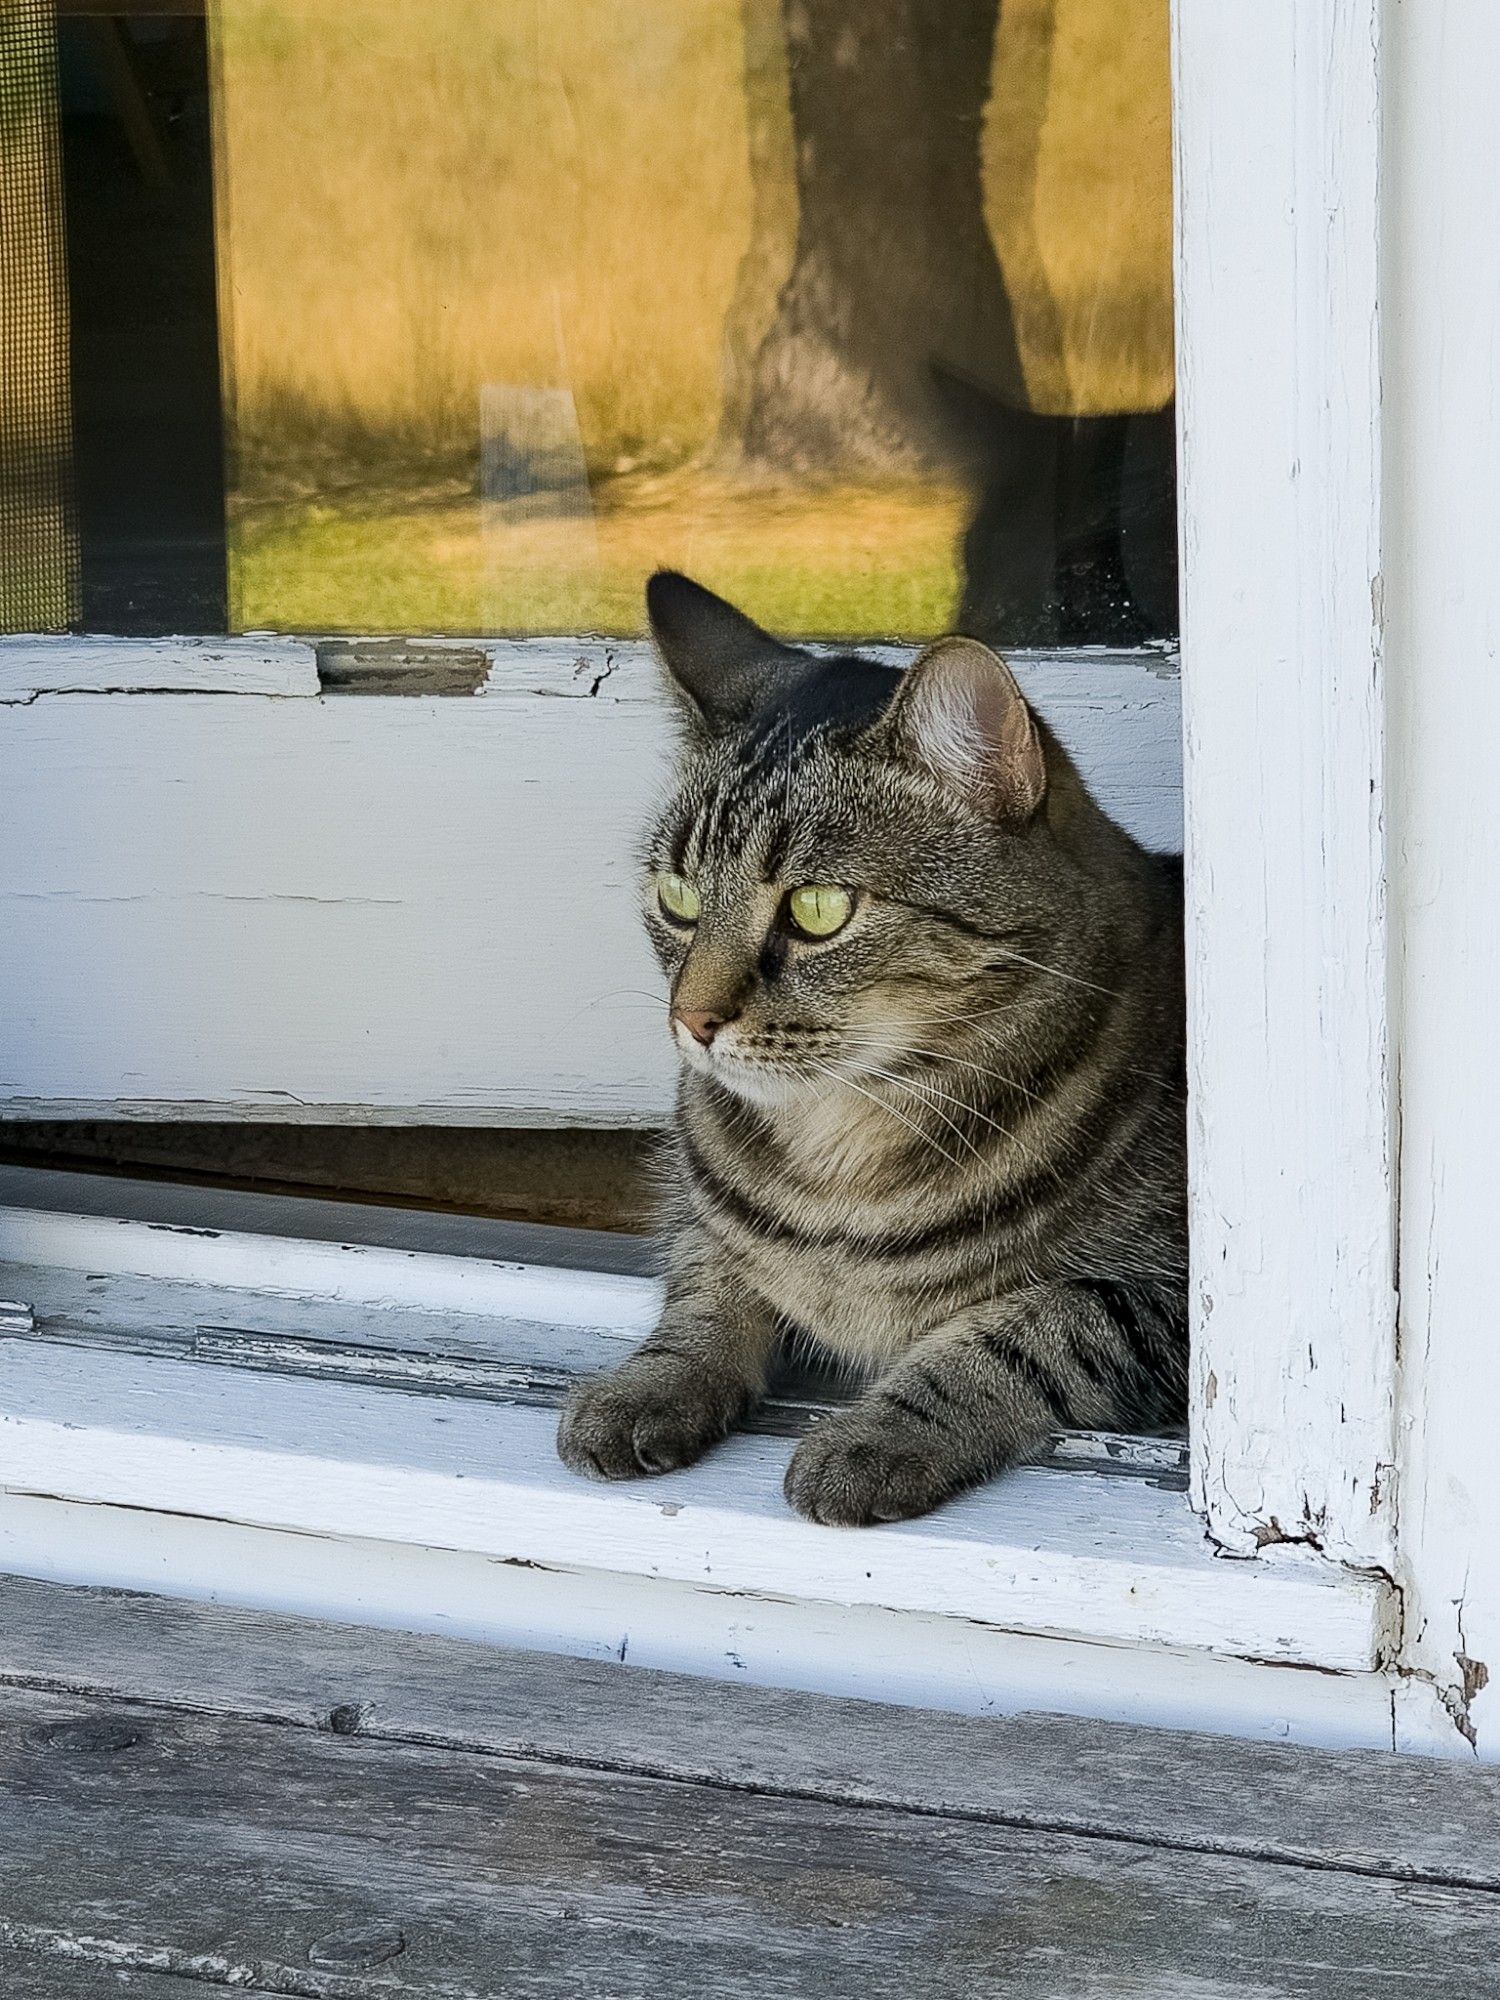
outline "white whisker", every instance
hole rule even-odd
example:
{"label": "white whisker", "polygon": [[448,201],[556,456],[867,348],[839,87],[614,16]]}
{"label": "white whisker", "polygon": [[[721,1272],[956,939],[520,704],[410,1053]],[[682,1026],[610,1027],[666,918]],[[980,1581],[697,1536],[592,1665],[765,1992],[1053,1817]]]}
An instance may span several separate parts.
{"label": "white whisker", "polygon": [[1118,997],[1116,991],[1032,958],[998,942],[992,941],[995,948],[1009,957],[1033,970],[1112,998]]}
{"label": "white whisker", "polygon": [[962,1167],[963,1162],[950,1153],[933,1136],[900,1110],[858,1084],[847,1072],[839,1070],[830,1065],[820,1065],[829,1077],[860,1095],[905,1125],[956,1167]]}
{"label": "white whisker", "polygon": [[[930,1082],[917,1083],[881,1069],[865,1065],[858,1073],[879,1078],[923,1102],[922,1092],[926,1091],[964,1110],[1006,1138],[1014,1136],[1009,1129],[960,1097],[943,1091]],[[976,1158],[982,1159],[982,1155],[955,1120],[948,1116],[935,1105],[930,1105],[932,1110]]]}
{"label": "white whisker", "polygon": [[[993,1079],[1015,1090],[1035,1103],[1045,1102],[1042,1095],[1032,1090],[1015,1078],[993,1067],[976,1063],[972,1060],[932,1049],[924,1045],[910,1044],[907,1052],[925,1059],[963,1067],[982,1077]],[[884,1043],[855,1041],[854,1046],[886,1053],[890,1052]]]}
{"label": "white whisker", "polygon": [[[926,1092],[960,1108],[1004,1136],[1010,1137],[1009,1129],[957,1095],[941,1091],[935,1084],[903,1078],[886,1070],[867,1065],[860,1068],[858,1074],[880,1078],[922,1101],[922,1093]],[[955,1121],[933,1106],[937,1114],[974,1153],[976,1157],[982,1157]]]}

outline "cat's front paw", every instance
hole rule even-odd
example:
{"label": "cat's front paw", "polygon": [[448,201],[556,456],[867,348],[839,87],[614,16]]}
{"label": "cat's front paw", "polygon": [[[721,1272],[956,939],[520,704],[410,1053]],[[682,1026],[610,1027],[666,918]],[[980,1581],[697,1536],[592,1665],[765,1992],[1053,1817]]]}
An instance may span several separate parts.
{"label": "cat's front paw", "polygon": [[933,1434],[888,1404],[875,1401],[823,1422],[794,1451],[784,1482],[785,1497],[799,1514],[824,1525],[859,1526],[909,1519],[927,1513],[969,1481],[934,1446]]}
{"label": "cat's front paw", "polygon": [[569,1397],[558,1430],[558,1452],[573,1471],[597,1479],[624,1479],[665,1472],[690,1464],[727,1433],[746,1406],[748,1395],[742,1385],[729,1383],[678,1357],[645,1354],[632,1358],[614,1373],[580,1384]]}

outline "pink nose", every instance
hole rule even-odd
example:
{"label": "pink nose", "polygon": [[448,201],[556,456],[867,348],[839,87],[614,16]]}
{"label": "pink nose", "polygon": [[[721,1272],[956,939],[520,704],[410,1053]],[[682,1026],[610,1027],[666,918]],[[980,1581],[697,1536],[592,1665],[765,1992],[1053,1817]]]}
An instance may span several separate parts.
{"label": "pink nose", "polygon": [[671,1014],[673,1023],[682,1025],[701,1046],[708,1047],[720,1029],[726,1025],[728,1017],[706,1009],[674,1007]]}

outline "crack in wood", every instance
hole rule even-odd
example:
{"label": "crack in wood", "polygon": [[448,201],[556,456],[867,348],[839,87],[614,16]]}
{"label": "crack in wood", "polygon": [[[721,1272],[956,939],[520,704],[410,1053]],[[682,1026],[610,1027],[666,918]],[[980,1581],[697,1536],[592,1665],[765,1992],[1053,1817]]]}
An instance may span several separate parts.
{"label": "crack in wood", "polygon": [[[344,1701],[332,1707],[322,1721],[270,1708],[148,1695],[128,1687],[62,1676],[0,1670],[0,1688],[127,1705],[162,1715],[192,1715],[271,1729],[358,1737],[362,1743],[442,1752],[514,1767],[535,1766],[756,1799],[801,1803],[1091,1841],[1148,1851],[1217,1857],[1289,1869],[1500,1897],[1500,1876],[1454,1868],[1320,1855],[1271,1840],[1177,1836],[1161,1825],[1134,1827],[1091,1815],[1005,1809],[917,1799],[899,1789],[849,1782],[772,1781],[635,1756],[586,1754],[523,1740],[500,1748],[456,1731],[382,1725],[375,1701]],[[13,1942],[0,1919],[0,1944]],[[628,1637],[614,1655],[623,1663]],[[557,1662],[560,1672],[573,1662]]]}

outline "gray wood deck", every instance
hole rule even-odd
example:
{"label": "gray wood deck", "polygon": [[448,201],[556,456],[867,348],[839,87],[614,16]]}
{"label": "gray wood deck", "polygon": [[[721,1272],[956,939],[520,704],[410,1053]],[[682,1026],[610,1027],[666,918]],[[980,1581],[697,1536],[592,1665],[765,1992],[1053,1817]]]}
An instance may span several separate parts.
{"label": "gray wood deck", "polygon": [[1017,2000],[1477,2000],[1500,1993],[1500,1772],[1380,1756],[1317,1753],[1039,1716],[978,1721],[419,1638],[0,1578],[0,1994],[10,2000],[122,1994],[176,2000],[213,1986],[339,2000],[594,1996],[607,2000],[696,2000],[696,1996],[1017,1996]]}

